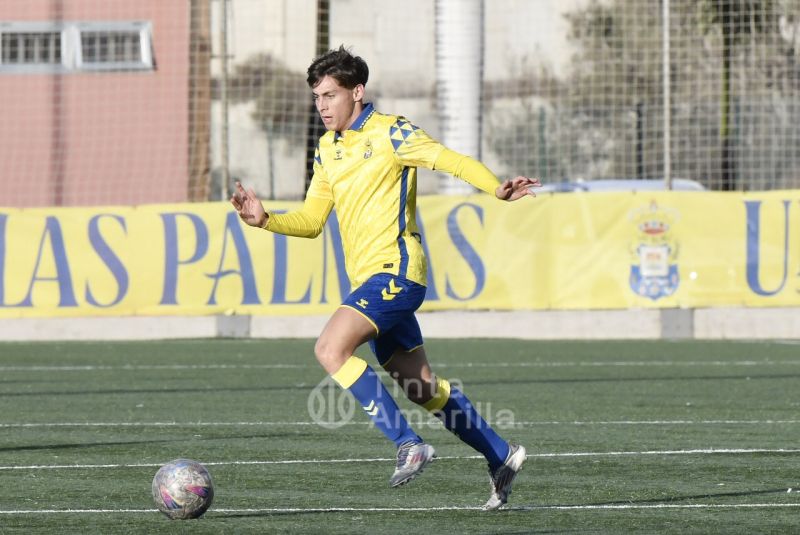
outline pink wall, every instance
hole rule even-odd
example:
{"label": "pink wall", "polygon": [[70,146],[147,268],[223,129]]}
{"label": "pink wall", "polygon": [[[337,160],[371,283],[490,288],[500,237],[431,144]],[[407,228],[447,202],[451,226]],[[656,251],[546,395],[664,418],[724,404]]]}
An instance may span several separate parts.
{"label": "pink wall", "polygon": [[3,0],[0,4],[0,21],[82,21],[143,20],[152,22],[155,71],[48,74],[0,74],[0,206],[96,205],[177,202],[187,200],[188,154],[189,1],[140,0]]}

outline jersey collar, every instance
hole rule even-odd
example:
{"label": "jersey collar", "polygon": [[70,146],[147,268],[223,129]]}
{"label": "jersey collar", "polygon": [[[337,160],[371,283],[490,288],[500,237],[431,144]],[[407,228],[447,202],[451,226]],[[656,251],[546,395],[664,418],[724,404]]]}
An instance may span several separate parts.
{"label": "jersey collar", "polygon": [[[353,123],[347,130],[352,130],[354,131],[362,129],[364,125],[374,112],[374,107],[372,103],[367,103],[362,111]],[[341,132],[337,131],[334,134],[334,142],[338,141],[343,135]]]}

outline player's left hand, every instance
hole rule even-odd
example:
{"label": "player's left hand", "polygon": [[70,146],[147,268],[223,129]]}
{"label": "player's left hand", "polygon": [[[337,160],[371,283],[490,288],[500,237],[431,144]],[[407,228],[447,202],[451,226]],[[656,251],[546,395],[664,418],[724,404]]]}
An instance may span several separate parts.
{"label": "player's left hand", "polygon": [[515,178],[506,180],[499,185],[495,190],[495,194],[498,199],[508,201],[514,201],[528,195],[535,197],[536,195],[532,188],[541,186],[541,182],[536,178],[529,178],[521,176]]}

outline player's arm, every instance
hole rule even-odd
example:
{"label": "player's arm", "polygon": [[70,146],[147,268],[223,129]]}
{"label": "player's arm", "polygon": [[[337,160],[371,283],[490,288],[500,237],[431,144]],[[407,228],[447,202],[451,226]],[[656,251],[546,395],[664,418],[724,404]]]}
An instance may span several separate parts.
{"label": "player's arm", "polygon": [[433,139],[423,130],[408,122],[405,118],[399,117],[396,122],[389,130],[389,136],[394,147],[394,155],[403,165],[420,166],[449,173],[465,181],[479,189],[502,200],[513,201],[528,195],[535,196],[535,193],[529,188],[541,185],[538,179],[531,179],[521,176],[501,182],[484,164],[472,158],[448,149]]}
{"label": "player's arm", "polygon": [[478,189],[496,197],[501,200],[512,201],[527,195],[536,196],[531,187],[537,187],[541,185],[538,179],[532,179],[521,176],[501,182],[484,164],[479,161],[446,148],[437,156],[432,169],[446,172],[465,181]]}
{"label": "player's arm", "polygon": [[311,238],[317,237],[322,231],[333,206],[333,201],[319,197],[307,196],[302,209],[282,214],[265,212],[267,217],[261,228],[277,233],[292,236]]}
{"label": "player's arm", "polygon": [[231,202],[242,220],[250,226],[262,228],[278,233],[292,236],[312,238],[317,237],[321,232],[333,206],[332,200],[327,198],[308,195],[301,209],[296,211],[283,214],[269,213],[265,211],[261,202],[258,198],[253,189],[245,190],[240,183],[236,181],[236,190],[231,198]]}

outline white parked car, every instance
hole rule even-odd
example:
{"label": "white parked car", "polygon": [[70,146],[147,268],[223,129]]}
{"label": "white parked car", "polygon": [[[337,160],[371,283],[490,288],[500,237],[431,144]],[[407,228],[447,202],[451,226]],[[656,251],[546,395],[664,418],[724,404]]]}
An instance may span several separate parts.
{"label": "white parked car", "polygon": [[[581,180],[566,182],[545,183],[540,187],[535,189],[535,193],[549,193],[594,191],[663,191],[667,189],[664,179],[599,179],[595,180]],[[706,191],[705,187],[698,182],[690,179],[672,179],[672,191]]]}

